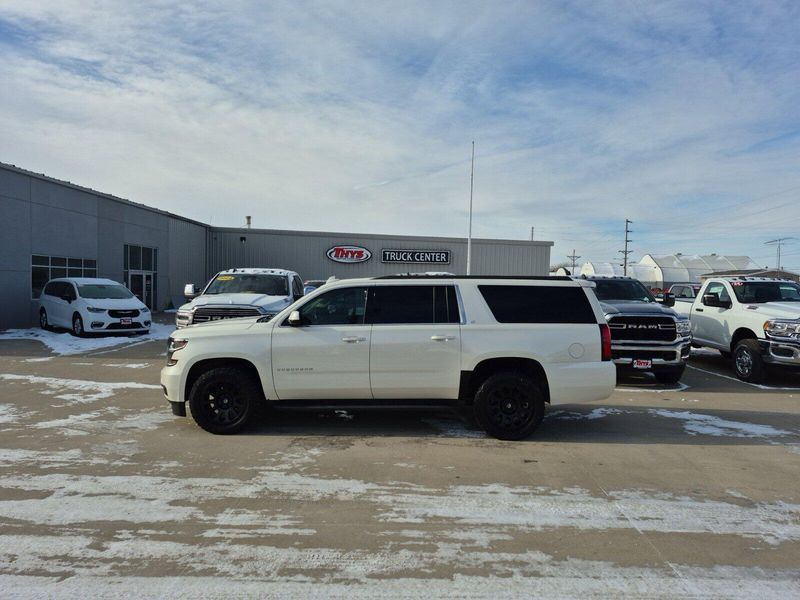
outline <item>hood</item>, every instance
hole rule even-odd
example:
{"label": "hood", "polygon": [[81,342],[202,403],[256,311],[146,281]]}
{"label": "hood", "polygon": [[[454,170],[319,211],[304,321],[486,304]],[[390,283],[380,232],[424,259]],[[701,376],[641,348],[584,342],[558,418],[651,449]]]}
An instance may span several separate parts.
{"label": "hood", "polygon": [[760,304],[743,304],[744,309],[750,312],[756,313],[766,318],[791,319],[796,319],[800,318],[800,302],[771,302]]}
{"label": "hood", "polygon": [[605,315],[613,315],[621,313],[636,315],[638,314],[650,316],[677,316],[677,313],[670,307],[665,306],[659,303],[655,303],[633,302],[621,301],[612,303],[606,302],[600,302],[601,306]]}
{"label": "hood", "polygon": [[187,310],[200,306],[206,306],[210,305],[219,306],[231,305],[248,306],[255,306],[267,312],[279,312],[288,306],[291,302],[291,298],[287,296],[275,296],[260,294],[234,293],[236,294],[205,294],[197,297],[187,304],[183,305],[180,309]]}
{"label": "hood", "polygon": [[137,309],[141,311],[147,308],[138,298],[134,297],[133,298],[115,299],[96,299],[80,298],[85,302],[86,306],[110,310],[130,310]]}

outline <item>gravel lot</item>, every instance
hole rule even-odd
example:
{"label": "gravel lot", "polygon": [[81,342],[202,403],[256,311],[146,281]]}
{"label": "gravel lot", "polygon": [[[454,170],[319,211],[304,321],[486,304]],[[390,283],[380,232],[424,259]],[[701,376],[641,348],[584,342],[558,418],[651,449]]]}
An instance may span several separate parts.
{"label": "gravel lot", "polygon": [[0,598],[128,597],[133,598],[359,597],[690,598],[799,598],[800,587],[800,376],[784,374],[768,388],[740,383],[716,353],[695,355],[681,386],[669,389],[644,379],[626,381],[607,402],[552,407],[539,432],[523,443],[491,440],[454,412],[346,413],[277,413],[242,435],[217,438],[201,431],[191,420],[172,416],[157,383],[166,344],[137,338],[66,355],[54,355],[37,340],[0,338]]}

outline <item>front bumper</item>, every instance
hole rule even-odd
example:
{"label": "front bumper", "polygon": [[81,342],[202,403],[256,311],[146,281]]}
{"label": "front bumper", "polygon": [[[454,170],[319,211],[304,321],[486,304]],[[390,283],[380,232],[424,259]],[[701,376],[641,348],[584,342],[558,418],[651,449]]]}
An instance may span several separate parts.
{"label": "front bumper", "polygon": [[[164,366],[161,371],[160,382],[165,399],[170,402],[173,408],[173,413],[175,413],[175,405],[177,404],[183,407],[185,402],[185,398],[181,392],[181,371],[173,367]],[[185,415],[185,407],[184,412]]]}
{"label": "front bumper", "polygon": [[800,367],[800,341],[788,340],[764,339],[759,339],[759,343],[762,353],[762,357],[764,361],[770,364]]}
{"label": "front bumper", "polygon": [[691,337],[685,337],[671,344],[623,343],[614,343],[612,338],[612,361],[619,366],[632,367],[634,360],[640,359],[650,360],[653,368],[666,367],[677,367],[685,364],[691,350]]}
{"label": "front bumper", "polygon": [[123,318],[111,317],[107,312],[101,313],[93,313],[89,312],[84,315],[84,328],[87,333],[116,332],[120,333],[129,332],[145,332],[150,329],[152,322],[152,317],[150,312],[142,313],[134,317],[125,317],[124,320],[131,321],[128,323],[123,323]]}

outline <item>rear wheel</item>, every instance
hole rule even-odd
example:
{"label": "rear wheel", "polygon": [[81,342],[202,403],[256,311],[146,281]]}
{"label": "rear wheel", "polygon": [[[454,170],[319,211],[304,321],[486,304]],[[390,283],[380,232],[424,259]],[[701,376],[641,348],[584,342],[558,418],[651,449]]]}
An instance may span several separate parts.
{"label": "rear wheel", "polygon": [[489,435],[502,440],[519,440],[528,437],[540,424],[544,415],[544,397],[538,383],[532,378],[524,373],[510,372],[502,372],[491,376],[482,383],[475,395],[474,402],[474,413],[477,421]]}
{"label": "rear wheel", "polygon": [[675,384],[679,382],[683,375],[685,368],[683,365],[678,368],[673,368],[654,371],[654,374],[657,381],[664,384]]}
{"label": "rear wheel", "polygon": [[77,337],[84,337],[85,335],[84,324],[81,316],[76,313],[72,319],[72,333]]}
{"label": "rear wheel", "polygon": [[250,372],[238,367],[218,367],[206,371],[194,383],[189,395],[189,405],[192,416],[199,426],[210,433],[219,434],[233,434],[243,429],[247,424],[254,410],[257,400],[261,395],[260,386]]}
{"label": "rear wheel", "polygon": [[51,328],[45,308],[41,308],[39,315],[39,322],[41,329],[46,330],[50,330]]}
{"label": "rear wheel", "polygon": [[760,383],[766,378],[766,368],[762,358],[759,346],[758,341],[754,339],[745,339],[737,343],[733,355],[733,362],[737,377],[741,380],[752,383]]}

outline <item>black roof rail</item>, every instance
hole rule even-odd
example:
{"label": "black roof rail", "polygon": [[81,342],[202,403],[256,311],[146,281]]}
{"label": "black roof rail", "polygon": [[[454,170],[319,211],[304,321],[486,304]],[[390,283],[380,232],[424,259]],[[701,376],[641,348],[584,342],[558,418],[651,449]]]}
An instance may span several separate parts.
{"label": "black roof rail", "polygon": [[574,278],[567,276],[511,276],[505,275],[501,276],[485,275],[471,275],[467,276],[457,275],[449,275],[445,276],[439,275],[417,274],[409,274],[405,275],[389,275],[374,277],[375,280],[399,280],[408,279],[411,277],[425,279],[481,279],[504,280],[536,280],[559,281],[572,281]]}

